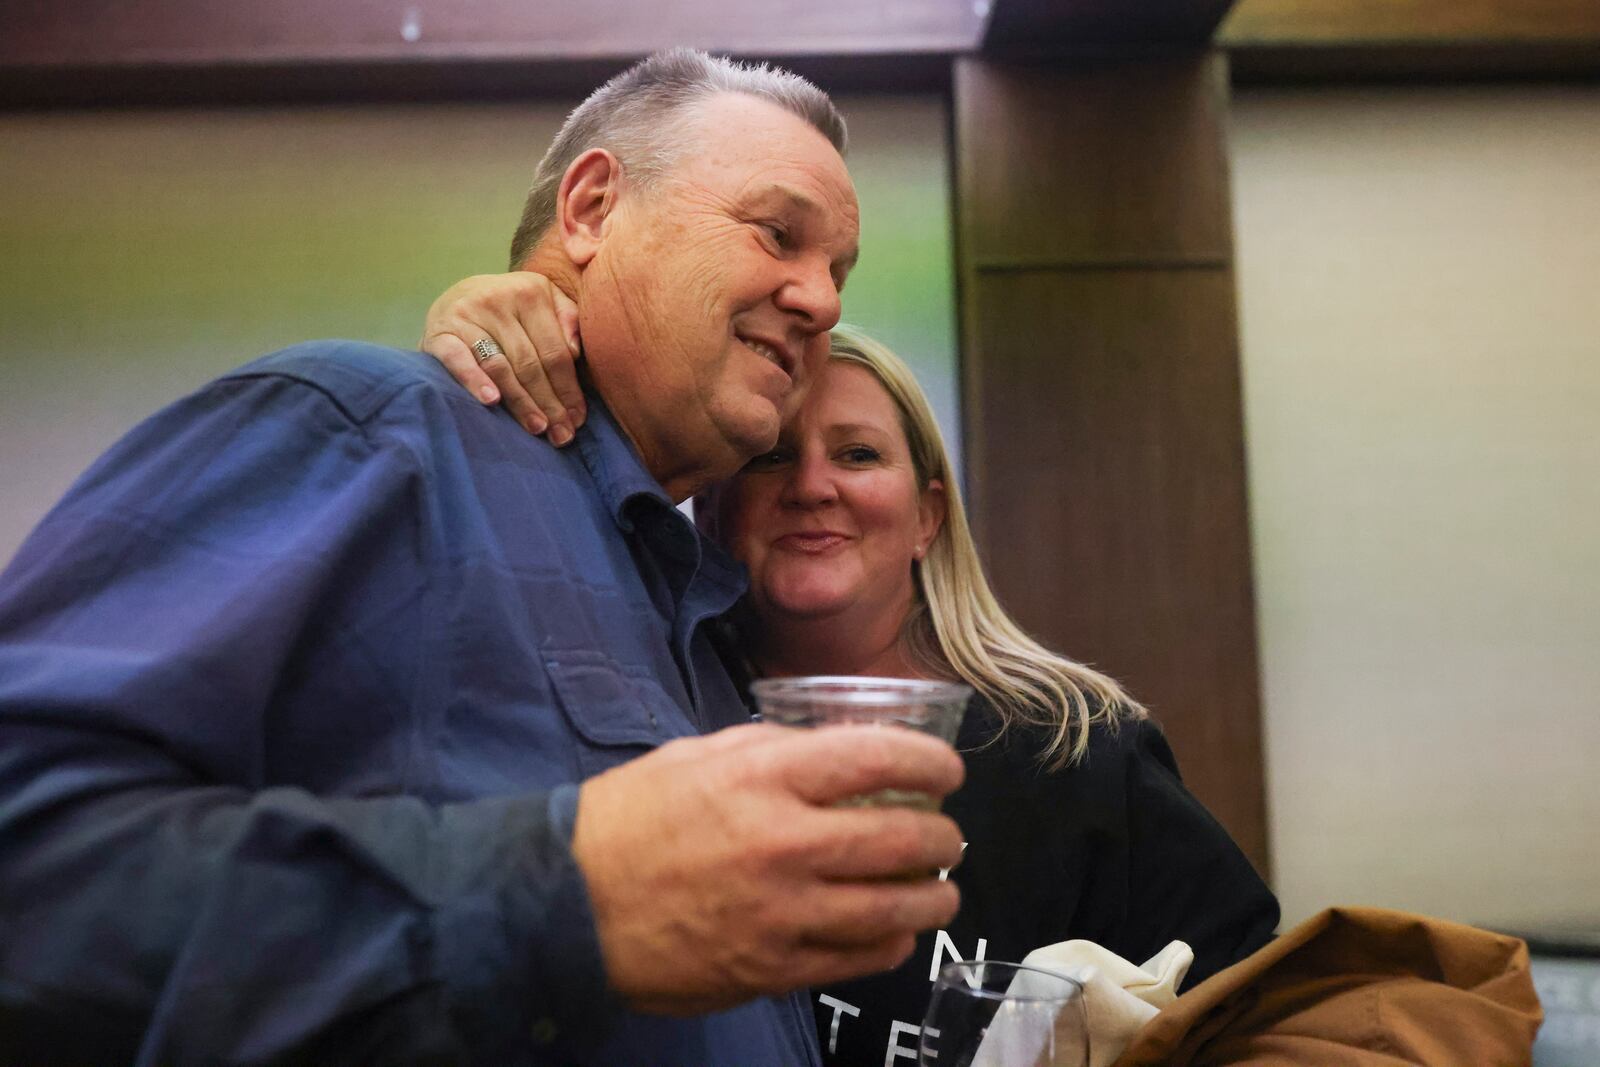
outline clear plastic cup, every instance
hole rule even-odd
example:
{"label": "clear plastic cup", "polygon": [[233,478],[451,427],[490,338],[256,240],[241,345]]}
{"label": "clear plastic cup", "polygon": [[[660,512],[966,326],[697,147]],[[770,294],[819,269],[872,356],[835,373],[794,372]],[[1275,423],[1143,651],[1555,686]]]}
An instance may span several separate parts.
{"label": "clear plastic cup", "polygon": [[[957,682],[856,676],[807,676],[756,681],[751,685],[763,721],[794,727],[810,728],[847,723],[862,723],[904,727],[927,733],[953,745],[973,689]],[[937,802],[923,794],[899,790],[885,790],[844,801],[845,805],[895,805],[934,809]]]}

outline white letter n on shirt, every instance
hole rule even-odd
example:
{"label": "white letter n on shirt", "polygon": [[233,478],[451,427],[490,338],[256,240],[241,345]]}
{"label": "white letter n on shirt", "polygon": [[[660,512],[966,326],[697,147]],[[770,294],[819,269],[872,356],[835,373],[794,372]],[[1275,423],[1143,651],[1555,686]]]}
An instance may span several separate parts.
{"label": "white letter n on shirt", "polygon": [[[939,970],[947,953],[954,962],[965,962],[965,958],[959,954],[953,941],[944,929],[936,932],[936,939],[929,976],[930,982],[936,981]],[[973,960],[985,960],[987,944],[986,938],[979,938]]]}

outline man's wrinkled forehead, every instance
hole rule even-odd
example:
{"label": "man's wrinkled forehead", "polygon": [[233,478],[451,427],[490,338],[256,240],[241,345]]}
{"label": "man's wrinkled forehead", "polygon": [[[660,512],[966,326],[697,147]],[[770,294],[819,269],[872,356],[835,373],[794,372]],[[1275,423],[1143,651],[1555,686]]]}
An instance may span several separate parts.
{"label": "man's wrinkled forehead", "polygon": [[698,157],[727,160],[763,161],[776,165],[790,163],[803,166],[805,161],[835,169],[854,200],[854,191],[843,156],[824,133],[803,117],[772,101],[742,93],[721,93],[707,96],[682,108],[667,135],[673,140],[680,160]]}

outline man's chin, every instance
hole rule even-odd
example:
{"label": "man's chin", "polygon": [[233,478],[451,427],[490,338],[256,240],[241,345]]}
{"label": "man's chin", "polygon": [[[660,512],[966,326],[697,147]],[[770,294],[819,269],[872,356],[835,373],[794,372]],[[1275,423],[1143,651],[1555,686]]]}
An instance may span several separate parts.
{"label": "man's chin", "polygon": [[734,450],[742,457],[739,461],[740,466],[759,455],[771,451],[777,444],[781,428],[782,421],[778,404],[763,400],[753,401],[743,416],[730,425],[725,436]]}
{"label": "man's chin", "polygon": [[809,389],[813,376],[809,375],[802,375],[778,400],[776,405],[781,421],[786,421],[796,415],[801,407]]}

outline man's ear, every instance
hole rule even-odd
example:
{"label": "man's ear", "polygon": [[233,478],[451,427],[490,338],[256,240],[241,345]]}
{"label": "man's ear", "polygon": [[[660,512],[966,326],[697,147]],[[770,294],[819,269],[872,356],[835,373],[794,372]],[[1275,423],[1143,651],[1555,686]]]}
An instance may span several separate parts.
{"label": "man's ear", "polygon": [[580,268],[586,266],[598,252],[610,214],[615,208],[621,188],[622,172],[620,161],[609,151],[596,148],[582,153],[567,169],[558,190],[555,221],[561,242],[569,260]]}

